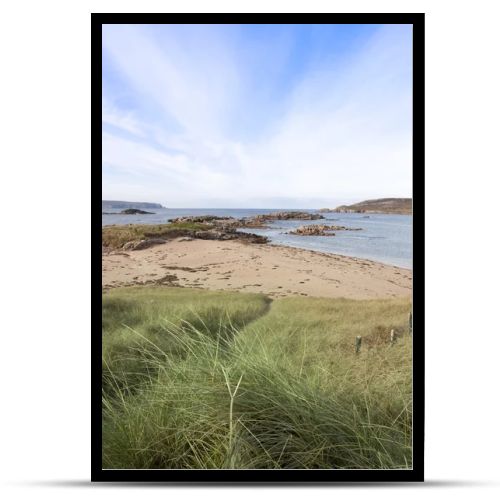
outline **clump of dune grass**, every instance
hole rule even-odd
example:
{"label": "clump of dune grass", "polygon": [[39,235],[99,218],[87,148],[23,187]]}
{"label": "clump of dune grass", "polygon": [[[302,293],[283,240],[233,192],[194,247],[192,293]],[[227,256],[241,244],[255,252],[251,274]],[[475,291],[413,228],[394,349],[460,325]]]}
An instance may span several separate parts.
{"label": "clump of dune grass", "polygon": [[[264,295],[137,287],[107,294],[104,298],[103,351],[103,468],[411,468],[411,337],[403,330],[410,302],[403,300],[359,301],[302,298],[280,299],[271,304]],[[374,339],[357,355],[354,350],[354,337],[359,333]],[[390,327],[400,328],[400,334],[394,346],[385,340],[382,332]]]}

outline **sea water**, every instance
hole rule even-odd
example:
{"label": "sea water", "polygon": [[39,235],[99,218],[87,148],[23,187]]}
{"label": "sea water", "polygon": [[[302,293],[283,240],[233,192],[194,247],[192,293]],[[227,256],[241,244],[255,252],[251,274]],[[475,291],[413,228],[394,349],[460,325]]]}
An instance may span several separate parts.
{"label": "sea water", "polygon": [[[391,214],[360,214],[322,213],[325,219],[309,221],[305,220],[277,220],[268,223],[269,228],[251,228],[239,230],[266,236],[270,239],[271,243],[324,252],[368,259],[412,270],[412,216]],[[114,213],[110,215],[102,214],[102,225],[122,224],[153,224],[166,223],[175,217],[205,215],[228,216],[237,218],[250,217],[260,214],[267,214],[280,211],[288,211],[292,209],[162,209],[146,209],[155,213],[148,215],[121,215],[118,210],[105,210]],[[322,224],[361,228],[361,231],[335,231],[335,236],[299,236],[286,234],[302,225]],[[301,209],[293,209],[317,214],[318,210]]]}

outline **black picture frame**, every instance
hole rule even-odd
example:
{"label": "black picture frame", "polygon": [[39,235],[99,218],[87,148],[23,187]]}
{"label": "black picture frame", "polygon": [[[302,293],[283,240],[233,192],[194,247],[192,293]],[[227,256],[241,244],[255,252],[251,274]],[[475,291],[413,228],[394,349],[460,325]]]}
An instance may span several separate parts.
{"label": "black picture frame", "polygon": [[[349,14],[302,13],[242,14],[222,13],[218,14],[120,13],[92,13],[91,18],[92,65],[91,70],[92,134],[92,234],[91,238],[92,256],[92,330],[91,334],[92,432],[91,480],[102,482],[163,482],[179,484],[191,483],[259,485],[277,483],[310,484],[333,483],[420,482],[424,480],[424,372],[425,368],[424,303],[424,278],[425,268],[424,245],[425,230],[424,153],[424,69],[424,35],[425,15],[421,13],[383,13]],[[102,346],[100,333],[102,325],[102,270],[100,233],[102,188],[102,24],[182,24],[413,24],[413,273],[413,324],[418,334],[413,339],[413,468],[405,470],[348,470],[344,469],[332,470],[221,470],[205,469],[167,470],[146,469],[126,470],[107,470],[102,468],[102,449],[101,364]]]}

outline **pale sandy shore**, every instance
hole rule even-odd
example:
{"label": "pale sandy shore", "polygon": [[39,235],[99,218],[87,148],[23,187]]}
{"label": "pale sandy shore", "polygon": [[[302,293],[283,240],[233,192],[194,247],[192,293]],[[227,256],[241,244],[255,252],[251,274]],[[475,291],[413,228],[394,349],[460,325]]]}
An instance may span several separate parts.
{"label": "pale sandy shore", "polygon": [[218,290],[227,290],[251,292],[261,292],[273,297],[297,295],[323,297],[372,298],[385,298],[399,296],[410,296],[412,291],[412,271],[371,261],[281,246],[269,245],[245,244],[238,241],[187,240],[180,238],[145,250],[125,252],[118,251],[102,255],[102,284],[104,289],[137,284],[164,284]]}

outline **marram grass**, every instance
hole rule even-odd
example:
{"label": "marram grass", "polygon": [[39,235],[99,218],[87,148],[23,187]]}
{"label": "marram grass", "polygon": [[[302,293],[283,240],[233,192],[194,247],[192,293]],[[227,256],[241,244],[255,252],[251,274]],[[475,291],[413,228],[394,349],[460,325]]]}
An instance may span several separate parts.
{"label": "marram grass", "polygon": [[[271,301],[263,295],[157,287],[151,288],[131,287],[105,293],[103,300],[103,468],[344,468],[387,469],[411,467],[411,339],[407,330],[408,299],[374,300],[361,301],[341,299],[289,298]],[[354,345],[356,335],[364,337],[361,352],[356,355]],[[396,344],[390,345],[390,329],[397,331]]]}

